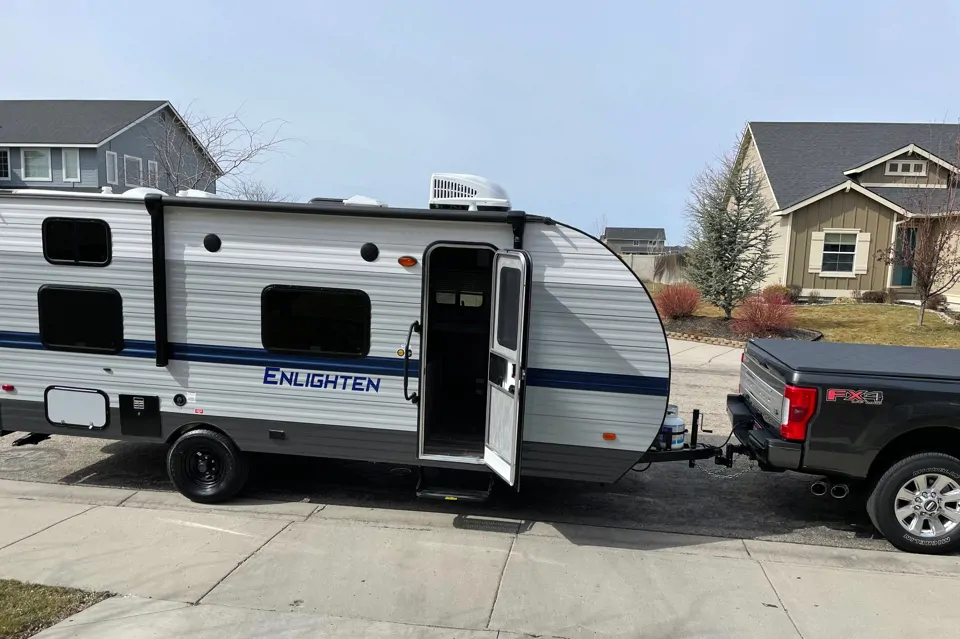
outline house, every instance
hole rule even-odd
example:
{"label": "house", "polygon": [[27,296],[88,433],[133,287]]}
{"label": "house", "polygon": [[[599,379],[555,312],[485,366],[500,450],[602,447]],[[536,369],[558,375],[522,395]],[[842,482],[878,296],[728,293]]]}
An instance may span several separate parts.
{"label": "house", "polygon": [[[902,297],[909,298],[913,292],[913,273],[908,269],[887,265],[877,259],[878,251],[910,237],[909,220],[917,215],[942,214],[957,183],[957,164],[959,125],[947,124],[748,122],[737,157],[742,169],[761,181],[761,191],[772,212],[775,236],[771,251],[773,267],[765,284],[799,285],[806,294],[815,290],[825,297],[853,296],[855,291],[897,289]],[[960,301],[960,286],[947,295],[949,302]]]}
{"label": "house", "polygon": [[619,254],[660,254],[664,253],[665,237],[664,228],[606,227],[600,239],[605,243],[615,252]]}
{"label": "house", "polygon": [[99,191],[105,186],[118,193],[137,186],[152,186],[172,193],[183,188],[194,188],[216,193],[216,179],[222,175],[221,169],[175,109],[167,101],[117,100],[0,100],[0,188],[35,188],[64,190]]}

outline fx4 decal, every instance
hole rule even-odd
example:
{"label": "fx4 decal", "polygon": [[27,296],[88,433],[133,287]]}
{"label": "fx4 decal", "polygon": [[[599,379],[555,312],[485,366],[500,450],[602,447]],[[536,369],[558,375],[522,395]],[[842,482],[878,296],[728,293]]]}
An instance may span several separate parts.
{"label": "fx4 decal", "polygon": [[883,393],[879,391],[856,390],[842,389],[828,389],[826,397],[826,401],[831,402],[843,401],[856,404],[879,405],[883,403]]}

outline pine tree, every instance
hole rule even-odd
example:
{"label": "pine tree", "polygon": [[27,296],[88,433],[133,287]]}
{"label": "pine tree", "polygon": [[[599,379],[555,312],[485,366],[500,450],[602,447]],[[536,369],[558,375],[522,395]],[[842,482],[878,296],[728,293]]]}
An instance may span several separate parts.
{"label": "pine tree", "polygon": [[726,319],[730,319],[734,309],[764,281],[771,268],[770,248],[773,240],[773,223],[770,217],[771,212],[762,195],[759,176],[754,167],[743,165],[732,153],[721,158],[717,166],[708,167],[695,179],[687,207],[689,220],[688,239],[691,249],[687,256],[687,277],[700,290],[702,298],[723,310]]}

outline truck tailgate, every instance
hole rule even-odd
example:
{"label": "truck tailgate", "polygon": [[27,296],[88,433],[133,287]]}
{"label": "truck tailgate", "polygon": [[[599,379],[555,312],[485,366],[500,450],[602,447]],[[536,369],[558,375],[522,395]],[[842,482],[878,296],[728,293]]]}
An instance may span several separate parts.
{"label": "truck tailgate", "polygon": [[770,426],[778,427],[782,420],[781,414],[785,381],[782,373],[761,351],[748,348],[744,355],[740,376],[740,391],[746,402]]}

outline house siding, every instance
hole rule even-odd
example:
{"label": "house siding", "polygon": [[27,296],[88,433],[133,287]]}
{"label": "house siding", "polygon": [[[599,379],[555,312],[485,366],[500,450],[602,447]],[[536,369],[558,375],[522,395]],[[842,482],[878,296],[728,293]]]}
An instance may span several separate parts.
{"label": "house siding", "polygon": [[887,163],[894,160],[886,161],[879,165],[869,168],[860,174],[858,180],[862,183],[881,183],[893,185],[935,185],[946,184],[949,173],[947,169],[924,158],[921,156],[904,154],[894,159],[899,160],[921,160],[927,162],[927,176],[903,176],[885,175]]}
{"label": "house siding", "polygon": [[63,166],[62,147],[50,147],[51,161],[51,181],[23,181],[21,147],[2,147],[9,149],[10,154],[11,180],[0,180],[0,188],[26,188],[92,191],[98,190],[98,183],[97,149],[85,148],[79,149],[80,171],[81,182],[63,182]]}
{"label": "house siding", "polygon": [[[780,284],[784,282],[785,263],[785,254],[789,232],[788,225],[789,219],[772,217],[773,229],[773,240],[769,252],[771,258],[769,271],[762,285]],[[757,175],[761,176],[760,193],[771,212],[777,209],[776,202],[770,181],[763,169],[760,154],[754,139],[750,136],[744,153],[743,164],[744,168],[753,167]]]}
{"label": "house siding", "polygon": [[[101,173],[104,177],[102,184],[106,185],[106,150],[118,153],[118,185],[112,185],[115,192],[121,192],[133,187],[127,187],[125,177],[124,155],[142,158],[142,173],[145,187],[148,171],[148,160],[159,161],[155,141],[163,140],[160,114],[155,114],[100,147],[97,160]],[[190,152],[184,159],[183,173],[189,175],[196,175],[199,162],[209,163],[199,152]],[[187,133],[178,127],[174,133],[176,139],[173,146],[186,149],[194,148],[190,141]],[[174,186],[164,179],[161,171],[161,179],[159,188],[169,193],[173,192]],[[216,194],[216,181],[206,184],[200,184],[196,188]],[[173,117],[171,112],[166,112],[169,119]]]}
{"label": "house siding", "polygon": [[898,217],[896,212],[855,191],[837,193],[822,199],[792,213],[792,228],[787,283],[799,285],[804,289],[824,292],[829,296],[829,291],[884,290],[887,286],[887,266],[872,257],[868,261],[867,273],[850,278],[821,277],[819,273],[809,273],[809,264],[811,245],[811,233],[828,228],[856,229],[860,232],[870,233],[870,251],[873,255],[876,250],[890,245],[894,224]]}

